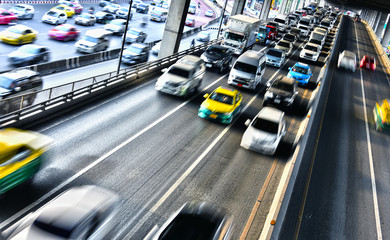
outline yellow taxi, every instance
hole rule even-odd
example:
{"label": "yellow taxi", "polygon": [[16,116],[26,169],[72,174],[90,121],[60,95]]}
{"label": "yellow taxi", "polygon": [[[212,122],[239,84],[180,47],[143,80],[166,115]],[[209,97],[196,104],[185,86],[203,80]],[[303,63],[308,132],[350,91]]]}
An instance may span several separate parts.
{"label": "yellow taxi", "polygon": [[4,193],[34,176],[39,170],[43,160],[43,155],[44,153],[52,143],[52,139],[50,137],[37,133],[25,130],[22,130],[11,128],[0,130],[0,196]]}
{"label": "yellow taxi", "polygon": [[24,25],[19,24],[17,25],[11,26],[4,30],[4,31],[0,32],[0,40],[5,43],[16,45],[19,45],[33,42],[37,39],[38,32],[31,28]]}
{"label": "yellow taxi", "polygon": [[382,131],[389,131],[390,129],[390,110],[389,99],[384,99],[381,101],[376,103],[374,108],[373,111],[376,128],[377,130]]}
{"label": "yellow taxi", "polygon": [[69,19],[71,17],[75,14],[75,10],[71,7],[68,6],[64,4],[59,4],[61,5],[58,5],[52,8],[51,10],[57,10],[64,11]]}
{"label": "yellow taxi", "polygon": [[240,92],[234,89],[229,88],[221,86],[216,89],[210,94],[205,94],[203,98],[206,98],[199,108],[198,115],[199,117],[214,120],[223,123],[227,124],[231,123],[233,119],[241,110],[242,96]]}

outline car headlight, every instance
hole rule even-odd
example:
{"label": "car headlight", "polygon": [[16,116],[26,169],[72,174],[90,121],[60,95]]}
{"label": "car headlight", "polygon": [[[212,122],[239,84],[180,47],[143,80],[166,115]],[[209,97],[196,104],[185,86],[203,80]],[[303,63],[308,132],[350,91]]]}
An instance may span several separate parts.
{"label": "car headlight", "polygon": [[264,96],[264,98],[273,98],[273,93],[268,91],[267,91]]}
{"label": "car headlight", "polygon": [[228,113],[223,113],[223,116],[228,117],[230,117],[232,114],[232,112],[226,112]]}

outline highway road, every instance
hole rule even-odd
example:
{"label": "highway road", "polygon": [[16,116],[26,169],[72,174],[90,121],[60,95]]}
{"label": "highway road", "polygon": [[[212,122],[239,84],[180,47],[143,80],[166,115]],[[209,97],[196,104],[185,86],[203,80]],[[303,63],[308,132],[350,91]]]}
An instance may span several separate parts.
{"label": "highway road", "polygon": [[[25,25],[31,27],[39,32],[38,37],[35,43],[40,45],[47,46],[51,51],[50,61],[53,61],[83,55],[83,53],[77,53],[74,46],[75,41],[63,42],[49,39],[47,34],[49,30],[56,26],[45,23],[41,23],[41,19],[45,12],[58,4],[32,4],[35,9],[35,17],[31,20],[19,20],[15,23]],[[151,42],[162,39],[165,26],[165,22],[159,22],[149,21],[145,28],[139,27],[143,17],[148,16],[148,14],[134,13],[132,20],[130,21],[129,28],[133,27],[135,28],[142,29],[147,35],[145,42]],[[210,8],[204,3],[196,13],[197,14],[189,14],[189,16],[194,16],[196,20],[196,27],[213,19],[204,16],[204,13]],[[71,18],[68,18],[67,23],[74,25],[80,30],[80,36],[83,36],[87,30],[94,29],[104,29],[104,24],[97,23],[93,26],[89,26],[75,25],[74,20],[77,15],[75,15]],[[0,57],[6,59],[8,54],[18,48],[19,46],[10,45],[0,42]],[[110,45],[108,50],[116,49],[121,47],[122,36],[110,36]],[[95,8],[95,12],[103,10],[103,8],[98,6],[98,4],[93,4],[89,3],[87,4],[82,4],[85,12],[92,6]],[[0,65],[0,71],[5,71],[15,68],[6,62]],[[5,4],[1,3],[0,8],[9,9],[16,4]],[[2,31],[10,26],[8,25],[0,25],[0,31]],[[129,3],[118,3],[122,6],[128,7]],[[192,27],[185,26],[184,31],[189,31]],[[154,59],[152,55],[150,59]]]}
{"label": "highway road", "polygon": [[[390,135],[375,130],[372,110],[376,101],[390,96],[389,80],[385,73],[381,62],[377,58],[377,68],[374,72],[359,68],[353,73],[337,69],[334,62],[331,66],[330,90],[326,98],[327,103],[320,125],[320,130],[316,139],[312,139],[314,150],[312,154],[304,156],[306,161],[314,161],[311,176],[302,185],[309,184],[307,189],[295,198],[294,204],[290,204],[289,217],[290,226],[286,229],[281,239],[390,239],[390,231],[388,227],[390,223],[389,197],[390,189]],[[376,56],[376,52],[363,23],[357,23],[346,17],[341,38],[339,51],[348,50],[355,52],[360,59],[364,55]]]}
{"label": "highway road", "polygon": [[[184,99],[161,94],[154,89],[156,78],[129,89],[123,89],[116,94],[97,101],[91,105],[84,106],[35,126],[31,129],[50,136],[55,140],[55,144],[48,154],[47,163],[29,184],[21,185],[1,199],[0,229],[4,230],[11,223],[50,200],[60,192],[72,186],[86,184],[95,184],[117,192],[121,198],[120,214],[115,220],[115,228],[107,239],[142,239],[152,228],[155,224],[161,224],[185,202],[195,200],[206,200],[221,206],[234,217],[233,239],[238,239],[244,230],[251,226],[249,217],[255,204],[260,201],[260,217],[247,234],[259,235],[285,164],[293,149],[293,143],[300,138],[298,131],[302,121],[306,119],[305,110],[310,99],[316,97],[316,90],[300,88],[296,105],[291,113],[287,113],[287,133],[275,156],[267,156],[243,149],[239,146],[245,127],[244,123],[248,118],[252,118],[261,110],[264,91],[264,84],[254,91],[240,89],[243,95],[243,110],[230,125],[223,125],[199,118],[197,112],[205,93],[210,92],[220,85],[227,86],[227,74],[220,75],[213,71],[207,71],[199,92],[194,96]],[[287,69],[298,61],[299,46],[303,42],[297,42],[294,54],[281,69],[266,67],[265,81],[272,79],[280,74],[287,75]],[[311,66],[314,80],[319,75],[320,66]],[[70,77],[78,74],[81,69],[64,73]],[[260,191],[266,192],[263,197],[259,198]],[[263,45],[255,48],[264,51]]]}

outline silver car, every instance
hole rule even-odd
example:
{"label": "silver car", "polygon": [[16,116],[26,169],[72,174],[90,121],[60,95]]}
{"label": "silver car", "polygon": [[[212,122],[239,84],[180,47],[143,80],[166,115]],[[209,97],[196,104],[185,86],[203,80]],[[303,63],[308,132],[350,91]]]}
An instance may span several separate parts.
{"label": "silver car", "polygon": [[36,211],[31,213],[17,222],[1,234],[5,239],[88,239],[92,240],[99,239],[104,239],[108,232],[114,227],[113,220],[119,209],[119,198],[115,193],[96,186],[88,185],[86,186],[74,187],[64,192]]}
{"label": "silver car", "polygon": [[9,10],[19,18],[17,19],[33,19],[35,11],[33,6],[25,4],[18,4],[14,6]]}

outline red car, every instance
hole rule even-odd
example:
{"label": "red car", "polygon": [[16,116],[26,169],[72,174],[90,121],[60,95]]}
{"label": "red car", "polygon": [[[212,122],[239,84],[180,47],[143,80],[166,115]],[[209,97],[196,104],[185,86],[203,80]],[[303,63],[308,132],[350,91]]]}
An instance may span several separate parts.
{"label": "red car", "polygon": [[65,41],[76,40],[78,37],[80,33],[80,31],[76,29],[77,28],[72,25],[68,24],[64,24],[57,26],[49,31],[48,34],[48,36],[52,39],[61,41]]}
{"label": "red car", "polygon": [[364,68],[374,71],[376,67],[376,63],[375,58],[367,55],[363,55],[365,56],[361,59],[360,64],[360,68]]}
{"label": "red car", "polygon": [[194,27],[195,25],[195,19],[191,18],[187,18],[185,22],[185,25],[190,27]]}
{"label": "red car", "polygon": [[76,15],[77,14],[81,14],[82,10],[83,12],[83,7],[77,2],[68,2],[64,3],[64,4],[74,9]]}
{"label": "red car", "polygon": [[0,24],[4,24],[2,25],[8,24],[17,20],[17,16],[7,10],[4,9],[0,9]]}

